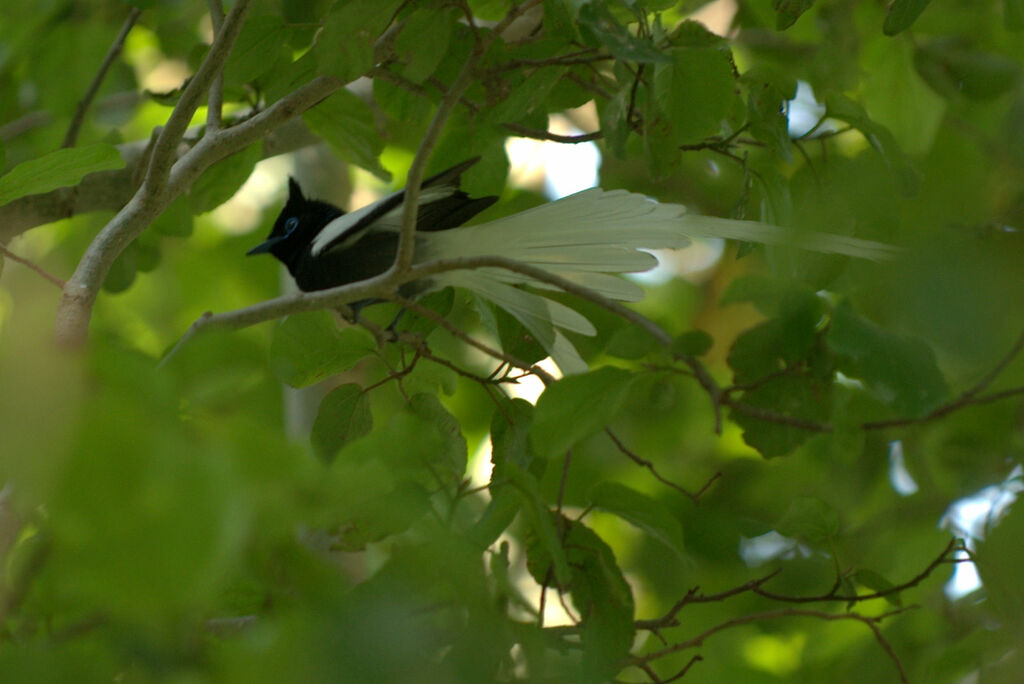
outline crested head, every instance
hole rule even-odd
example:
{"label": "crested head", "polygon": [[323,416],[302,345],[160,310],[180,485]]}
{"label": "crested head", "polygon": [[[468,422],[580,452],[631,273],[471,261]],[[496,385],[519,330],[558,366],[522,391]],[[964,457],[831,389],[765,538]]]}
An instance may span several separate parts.
{"label": "crested head", "polygon": [[326,224],[345,212],[326,202],[306,198],[298,182],[290,176],[288,180],[289,193],[287,201],[278,216],[268,237],[264,242],[250,250],[248,254],[269,252],[290,268],[309,247],[314,238]]}

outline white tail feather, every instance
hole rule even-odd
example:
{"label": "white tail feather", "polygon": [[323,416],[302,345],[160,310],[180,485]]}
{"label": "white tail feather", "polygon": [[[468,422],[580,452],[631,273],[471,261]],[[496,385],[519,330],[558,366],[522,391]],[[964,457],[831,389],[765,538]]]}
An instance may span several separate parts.
{"label": "white tail feather", "polygon": [[[682,205],[657,202],[629,191],[594,188],[494,221],[447,231],[433,232],[423,239],[416,260],[482,256],[503,256],[538,267],[615,300],[636,301],[643,296],[640,287],[613,274],[644,271],[656,265],[657,259],[643,249],[681,248],[690,243],[689,237],[716,237],[795,247],[876,260],[892,259],[900,250],[885,244],[824,233],[789,230],[758,222],[726,219],[689,214]],[[445,272],[433,278],[437,286],[453,285],[468,288],[511,313],[532,333],[566,373],[587,369],[573,346],[556,328],[592,336],[596,332],[590,322],[575,310],[513,286],[523,284],[544,289],[556,289],[522,274],[497,267]]]}

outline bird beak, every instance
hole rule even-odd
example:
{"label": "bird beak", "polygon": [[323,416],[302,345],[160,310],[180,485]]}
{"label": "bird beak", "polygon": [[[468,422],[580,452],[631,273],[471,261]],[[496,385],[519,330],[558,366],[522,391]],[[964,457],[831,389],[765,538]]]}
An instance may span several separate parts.
{"label": "bird beak", "polygon": [[252,255],[269,252],[276,245],[283,241],[284,237],[282,236],[269,238],[262,243],[254,247],[246,252],[246,255]]}

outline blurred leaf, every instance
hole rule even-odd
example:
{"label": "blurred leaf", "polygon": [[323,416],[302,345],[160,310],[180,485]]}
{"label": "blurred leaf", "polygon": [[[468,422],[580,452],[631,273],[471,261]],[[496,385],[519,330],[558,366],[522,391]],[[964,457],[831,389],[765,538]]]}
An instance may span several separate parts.
{"label": "blurred leaf", "polygon": [[363,500],[356,515],[346,521],[335,545],[336,550],[351,552],[364,551],[368,543],[377,542],[404,531],[425,514],[430,505],[429,496],[418,483],[400,480],[393,491]]}
{"label": "blurred leaf", "polygon": [[283,51],[289,41],[289,30],[284,24],[280,16],[262,15],[249,17],[246,21],[224,66],[224,81],[229,84],[243,84],[252,82],[271,68],[276,66],[276,58],[285,54]]}
{"label": "blurred leaf", "polygon": [[1004,25],[1006,30],[1015,32],[1024,30],[1024,0],[1003,0],[1003,5]]}
{"label": "blurred leaf", "polygon": [[628,655],[635,635],[633,596],[610,547],[595,533],[581,523],[565,521],[568,528],[565,538],[573,571],[571,587],[572,599],[582,619],[583,666],[585,680],[590,681],[605,681],[621,668],[621,660]]}
{"label": "blurred leaf", "polygon": [[887,331],[856,315],[848,304],[843,303],[835,309],[827,336],[828,344],[836,355],[838,368],[847,376],[863,380],[868,390],[878,399],[900,413],[911,417],[924,415],[941,404],[948,394],[946,382],[937,364],[934,351],[922,340]]}
{"label": "blurred leaf", "polygon": [[403,76],[413,83],[421,83],[433,73],[445,55],[458,17],[458,10],[451,8],[423,8],[415,11],[405,19],[405,24],[393,43],[399,59],[402,64],[401,72]]}
{"label": "blurred leaf", "polygon": [[356,164],[384,180],[390,180],[390,175],[381,165],[378,157],[383,148],[383,142],[379,136],[373,120],[373,115],[368,106],[362,99],[345,89],[341,89],[304,113],[303,120],[313,132],[325,139],[343,160]]}
{"label": "blurred leaf", "polygon": [[895,0],[889,5],[883,26],[884,35],[892,36],[904,31],[912,25],[928,5],[931,0]]}
{"label": "blurred leaf", "polygon": [[727,360],[737,384],[748,384],[782,370],[798,362],[806,360],[815,348],[818,338],[818,329],[824,310],[824,303],[814,294],[797,288],[788,290],[778,297],[777,309],[779,313],[778,317],[769,319],[743,332],[734,343]]}
{"label": "blurred leaf", "polygon": [[17,165],[0,177],[0,206],[24,196],[48,192],[58,188],[77,184],[85,175],[96,172],[123,168],[126,164],[120,153],[115,147],[105,144],[94,144],[79,147],[58,149]]}
{"label": "blurred leaf", "polygon": [[352,367],[377,347],[371,335],[362,328],[349,327],[339,330],[336,321],[325,311],[293,314],[282,321],[275,329],[270,351],[271,366],[276,376],[282,381],[294,387],[304,387]]}
{"label": "blurred leaf", "polygon": [[213,210],[234,196],[251,174],[256,164],[262,157],[262,142],[257,142],[207,168],[189,190],[189,196],[193,214],[200,214]]}
{"label": "blurred leaf", "polygon": [[[447,287],[439,291],[429,293],[418,300],[418,304],[436,313],[442,318],[447,318],[451,312],[454,305],[455,297],[454,288]],[[431,319],[411,311],[406,311],[398,322],[396,327],[401,330],[420,335],[425,337],[438,327],[438,323]]]}
{"label": "blurred leaf", "polygon": [[811,497],[801,497],[793,500],[785,514],[776,523],[775,528],[782,535],[819,546],[826,545],[832,541],[840,531],[840,523],[839,516],[835,509],[823,500]]}
{"label": "blurred leaf", "polygon": [[511,462],[523,469],[529,468],[534,456],[529,437],[534,411],[534,407],[528,402],[518,397],[501,403],[492,416],[490,428],[492,449],[491,458],[494,465],[492,476],[492,483],[503,478],[504,463]]}
{"label": "blurred leaf", "polygon": [[826,98],[827,116],[846,122],[862,133],[871,145],[882,157],[891,168],[902,192],[907,195],[913,195],[918,191],[919,180],[915,170],[888,129],[870,119],[860,105],[839,93],[830,93]]}
{"label": "blurred leaf", "polygon": [[776,30],[782,31],[787,29],[793,25],[802,14],[813,6],[815,0],[773,0],[773,8],[777,11]]}
{"label": "blurred leaf", "polygon": [[527,568],[533,578],[539,583],[554,582],[556,586],[564,589],[569,586],[571,574],[563,543],[562,528],[556,525],[556,521],[564,522],[563,518],[556,518],[541,497],[539,483],[530,473],[509,462],[506,470],[509,481],[518,492],[522,501],[521,509],[526,515],[530,527],[531,535],[526,539]]}
{"label": "blurred leaf", "polygon": [[685,556],[682,527],[679,521],[665,505],[645,494],[615,482],[605,482],[598,484],[591,492],[591,505],[620,517],[663,543],[681,558]]}
{"label": "blurred leaf", "polygon": [[557,85],[567,70],[563,68],[548,67],[535,70],[521,83],[517,84],[507,97],[490,112],[489,119],[496,123],[515,122],[522,119],[539,108],[546,113],[545,105],[553,88]]}
{"label": "blurred leaf", "polygon": [[369,433],[373,422],[368,400],[361,387],[355,384],[345,384],[331,391],[322,400],[312,429],[311,440],[314,450],[321,459],[329,463],[333,460],[339,450],[351,441]]}
{"label": "blurred leaf", "polygon": [[593,2],[579,6],[577,18],[580,31],[585,40],[590,43],[604,45],[610,53],[621,60],[645,63],[667,62],[671,59],[662,52],[650,41],[635,35],[622,25],[605,4]]}
{"label": "blurred leaf", "polygon": [[1019,82],[1021,74],[1020,62],[995,53],[971,49],[955,39],[936,39],[919,48],[914,54],[914,65],[924,81],[942,96],[953,99],[963,96],[977,100],[986,100],[995,98],[1007,92]]}
{"label": "blurred leaf", "polygon": [[1018,502],[1010,507],[1008,513],[987,531],[983,540],[979,542],[972,555],[988,598],[986,602],[990,607],[1005,623],[1001,628],[1019,636],[1024,634],[1024,589],[1021,585],[1020,579],[1024,570],[1024,553],[1020,541],[1024,536],[1024,508]]}
{"label": "blurred leaf", "polygon": [[853,579],[859,584],[875,592],[881,593],[885,593],[885,600],[889,603],[897,607],[902,605],[901,597],[899,592],[893,591],[895,585],[879,573],[866,569],[859,569],[854,574]]}
{"label": "blurred leaf", "polygon": [[503,18],[512,6],[512,0],[469,0],[469,5],[473,11],[474,16],[486,21],[497,21]]}
{"label": "blurred leaf", "polygon": [[605,348],[606,353],[617,358],[626,359],[641,359],[660,347],[657,341],[645,330],[636,325],[628,324],[616,329],[611,335]]}
{"label": "blurred leaf", "polygon": [[312,50],[322,70],[332,74],[346,83],[362,75],[373,66],[375,58],[374,49],[377,40],[391,22],[402,3],[401,0],[382,0],[372,3],[367,3],[356,0],[344,0],[336,4],[324,22],[324,26]]}
{"label": "blurred leaf", "polygon": [[169,204],[165,210],[154,220],[152,227],[155,231],[169,237],[187,237],[192,234],[193,226],[193,216],[189,197],[182,195]]}
{"label": "blurred leaf", "polygon": [[832,390],[831,381],[825,381],[806,375],[778,375],[737,396],[739,402],[754,409],[752,414],[733,407],[730,413],[732,418],[743,430],[743,440],[766,458],[772,458],[787,454],[819,432],[812,427],[827,421],[830,415],[831,394]]}
{"label": "blurred leaf", "polygon": [[694,357],[702,356],[710,350],[714,342],[713,338],[707,333],[701,330],[692,330],[683,334],[675,339],[672,346],[672,352]]}
{"label": "blurred leaf", "polygon": [[604,428],[616,415],[634,377],[630,372],[619,369],[606,367],[585,374],[568,376],[547,387],[537,402],[530,434],[534,449],[546,455],[561,454],[585,437]]}
{"label": "blurred leaf", "polygon": [[432,457],[434,464],[431,469],[435,473],[448,474],[451,482],[458,482],[465,472],[468,457],[466,441],[462,434],[461,427],[457,419],[444,407],[436,396],[431,394],[417,394],[410,398],[409,407],[413,414],[431,423],[441,439],[442,448],[436,450]]}
{"label": "blurred leaf", "polygon": [[733,66],[730,51],[718,48],[673,48],[669,54],[670,59],[656,66],[654,73],[654,87],[658,106],[668,119],[675,142],[680,145],[694,144],[719,132],[736,96]]}
{"label": "blurred leaf", "polygon": [[133,242],[124,248],[111,265],[103,281],[103,289],[110,293],[117,293],[125,291],[133,284],[137,272],[136,249]]}
{"label": "blurred leaf", "polygon": [[611,99],[601,101],[597,104],[600,117],[600,129],[609,148],[617,157],[622,157],[625,151],[625,144],[631,130],[630,123],[626,117],[629,110],[629,103],[631,95],[632,86],[622,87]]}

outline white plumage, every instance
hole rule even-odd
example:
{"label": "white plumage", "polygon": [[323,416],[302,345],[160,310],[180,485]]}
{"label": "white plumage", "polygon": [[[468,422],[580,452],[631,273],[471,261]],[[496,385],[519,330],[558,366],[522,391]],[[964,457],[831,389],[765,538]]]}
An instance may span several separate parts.
{"label": "white plumage", "polygon": [[[453,230],[431,233],[416,256],[418,262],[436,259],[490,255],[506,257],[541,268],[617,301],[638,301],[644,291],[634,283],[613,274],[645,271],[657,265],[657,258],[643,249],[684,248],[692,237],[716,237],[772,244],[789,244],[803,248],[878,260],[892,258],[898,250],[880,243],[827,234],[789,231],[764,223],[693,215],[680,205],[657,202],[629,191],[594,188],[497,220]],[[450,285],[466,288],[489,300],[515,316],[552,355],[565,373],[587,369],[575,349],[558,329],[589,335],[596,334],[592,324],[575,310],[515,286],[527,285],[540,289],[552,289],[550,285],[512,271],[492,267],[445,272],[433,278],[436,288]]]}

